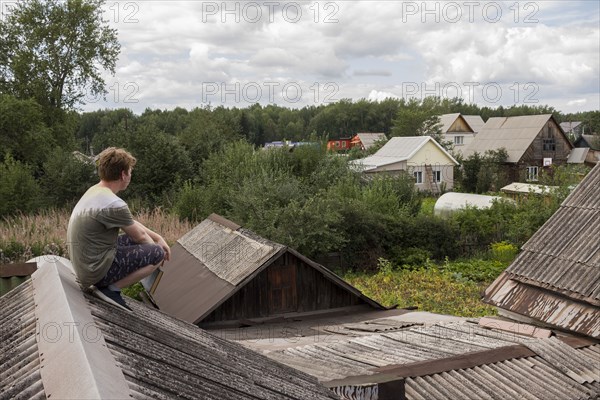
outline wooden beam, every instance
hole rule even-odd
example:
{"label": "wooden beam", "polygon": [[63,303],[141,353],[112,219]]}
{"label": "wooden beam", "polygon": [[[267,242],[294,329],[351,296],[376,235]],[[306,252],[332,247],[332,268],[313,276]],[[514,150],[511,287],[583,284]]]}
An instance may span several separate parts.
{"label": "wooden beam", "polygon": [[454,370],[471,368],[478,366],[504,361],[510,359],[535,356],[537,354],[523,345],[513,345],[489,350],[473,352],[441,359],[430,360],[401,365],[394,365],[382,367],[373,370],[373,371],[395,376],[401,378],[431,375]]}
{"label": "wooden beam", "polygon": [[350,383],[338,385],[342,380],[331,381],[322,383],[335,393],[344,398],[348,398],[354,400],[406,400],[405,389],[405,380],[403,379],[392,378],[391,381],[367,384],[350,384]]}
{"label": "wooden beam", "polygon": [[22,263],[0,264],[0,278],[15,277],[19,277],[32,275],[37,269],[37,263],[33,262],[28,263]]}

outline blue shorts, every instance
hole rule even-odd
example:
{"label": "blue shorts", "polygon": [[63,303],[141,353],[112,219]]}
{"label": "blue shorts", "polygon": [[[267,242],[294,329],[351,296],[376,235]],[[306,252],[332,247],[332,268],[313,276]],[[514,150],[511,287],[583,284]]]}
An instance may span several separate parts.
{"label": "blue shorts", "polygon": [[117,247],[115,257],[110,268],[105,276],[94,285],[99,288],[105,287],[118,281],[124,278],[137,270],[149,265],[154,265],[158,264],[164,259],[165,253],[162,247],[156,244],[136,244],[128,235],[124,234],[119,236],[117,240]]}

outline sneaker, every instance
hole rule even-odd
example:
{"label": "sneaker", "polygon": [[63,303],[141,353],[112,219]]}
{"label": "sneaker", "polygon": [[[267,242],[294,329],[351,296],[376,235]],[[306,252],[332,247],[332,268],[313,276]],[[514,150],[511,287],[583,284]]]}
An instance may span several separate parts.
{"label": "sneaker", "polygon": [[125,301],[122,297],[120,291],[115,291],[111,290],[107,287],[99,288],[93,287],[93,291],[96,296],[105,301],[114,305],[126,309],[128,312],[133,310],[127,305]]}

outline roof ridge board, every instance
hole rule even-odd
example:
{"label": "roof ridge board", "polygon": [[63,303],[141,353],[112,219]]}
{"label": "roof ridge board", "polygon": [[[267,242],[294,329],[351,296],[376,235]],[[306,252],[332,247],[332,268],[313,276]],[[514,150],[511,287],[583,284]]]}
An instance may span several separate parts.
{"label": "roof ridge board", "polygon": [[[46,394],[59,398],[88,398],[92,397],[114,398],[129,397],[130,392],[122,372],[108,349],[101,333],[91,341],[86,332],[90,326],[96,326],[87,303],[71,269],[65,265],[62,257],[49,259],[39,257],[38,263],[43,263],[32,276],[33,296],[36,304],[35,313],[38,323],[36,336],[41,364],[41,375]],[[78,376],[79,385],[64,385],[64,376]],[[57,337],[50,337],[46,327],[54,327],[57,331]],[[62,329],[67,329],[68,334],[63,334]]]}
{"label": "roof ridge board", "polygon": [[403,378],[432,375],[459,369],[468,369],[477,366],[485,365],[516,358],[535,356],[537,354],[522,344],[515,344],[506,346],[450,356],[443,359],[434,359],[399,365],[391,365],[379,368],[373,371],[388,373]]}
{"label": "roof ridge board", "polygon": [[[82,292],[73,273],[61,260],[69,261],[61,257],[53,260],[40,259],[42,264],[31,277],[34,289],[33,296],[36,304],[35,313],[38,322],[36,338],[40,355],[42,381],[47,394],[60,398],[115,397],[129,397],[129,389],[122,372],[117,366],[114,359],[106,347],[102,333],[92,341],[87,336],[88,327],[95,325]],[[79,385],[62,385],[64,375],[71,376],[78,376]],[[55,327],[58,337],[48,337],[47,327]],[[63,334],[62,329],[67,329],[68,335]],[[90,363],[94,363],[95,368],[91,368]]]}

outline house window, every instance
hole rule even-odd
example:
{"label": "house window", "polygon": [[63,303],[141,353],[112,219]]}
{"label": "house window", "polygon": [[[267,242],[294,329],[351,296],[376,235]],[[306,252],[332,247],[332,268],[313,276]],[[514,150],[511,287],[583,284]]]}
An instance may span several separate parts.
{"label": "house window", "polygon": [[414,174],[415,180],[417,185],[418,184],[422,184],[423,182],[423,176],[422,171],[415,171]]}
{"label": "house window", "polygon": [[556,150],[556,146],[554,138],[544,138],[543,141],[543,151],[554,151]]}
{"label": "house window", "polygon": [[347,143],[348,142],[344,141],[342,143],[342,148],[346,148],[347,147]]}
{"label": "house window", "polygon": [[556,149],[556,145],[554,137],[551,127],[548,126],[545,132],[544,131],[543,144],[543,151],[555,151]]}
{"label": "house window", "polygon": [[538,179],[538,167],[536,166],[530,166],[528,167],[527,168],[527,181],[537,181]]}
{"label": "house window", "polygon": [[441,171],[432,171],[433,173],[433,177],[434,183],[440,183],[441,181]]}
{"label": "house window", "polygon": [[463,145],[464,143],[464,136],[454,136],[454,145]]}

